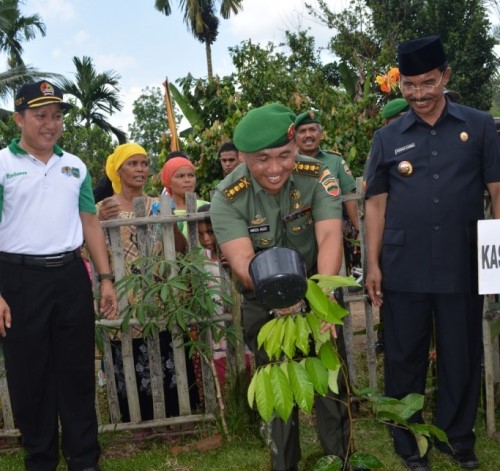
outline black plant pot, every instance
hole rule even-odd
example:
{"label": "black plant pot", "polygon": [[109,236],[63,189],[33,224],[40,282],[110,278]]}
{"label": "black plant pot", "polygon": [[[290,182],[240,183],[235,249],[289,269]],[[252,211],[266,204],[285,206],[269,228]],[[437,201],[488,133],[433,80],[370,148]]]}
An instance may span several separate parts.
{"label": "black plant pot", "polygon": [[292,249],[281,247],[275,247],[262,251],[255,255],[250,264],[249,271],[253,282],[257,300],[266,308],[270,309],[277,308],[281,309],[292,306],[300,301],[305,295],[307,288],[307,274],[304,260],[300,253]]}

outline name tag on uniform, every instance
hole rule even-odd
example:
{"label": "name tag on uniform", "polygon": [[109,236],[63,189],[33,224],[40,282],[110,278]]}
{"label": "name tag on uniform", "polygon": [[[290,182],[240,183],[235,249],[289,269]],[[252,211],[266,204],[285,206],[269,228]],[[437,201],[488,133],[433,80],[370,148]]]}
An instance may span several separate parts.
{"label": "name tag on uniform", "polygon": [[395,155],[398,155],[407,151],[415,148],[416,147],[416,143],[412,143],[399,148],[396,148],[395,151]]}
{"label": "name tag on uniform", "polygon": [[264,224],[266,225],[254,226],[248,227],[248,230],[249,234],[253,234],[267,232],[270,230],[270,225],[268,224]]}

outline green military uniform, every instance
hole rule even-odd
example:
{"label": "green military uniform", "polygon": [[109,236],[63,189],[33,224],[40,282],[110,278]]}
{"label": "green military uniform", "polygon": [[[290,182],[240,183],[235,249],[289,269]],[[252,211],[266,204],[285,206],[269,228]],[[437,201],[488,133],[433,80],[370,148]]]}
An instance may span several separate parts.
{"label": "green military uniform", "polygon": [[[356,182],[347,163],[342,157],[340,153],[318,149],[317,154],[313,157],[320,161],[330,169],[334,176],[338,179],[341,191],[343,195],[356,191]],[[297,130],[302,125],[314,123],[321,127],[320,120],[318,114],[312,111],[305,111],[296,117],[294,124]]]}
{"label": "green military uniform", "polygon": [[256,251],[276,246],[293,248],[301,253],[305,260],[308,271],[312,270],[316,263],[316,244],[314,234],[314,221],[337,218],[341,220],[340,190],[337,179],[332,176],[332,172],[312,158],[300,156],[296,159],[295,171],[277,195],[270,195],[252,178],[246,165],[239,166],[217,186],[211,205],[212,224],[219,244],[241,237],[250,237]]}
{"label": "green military uniform", "polygon": [[[247,165],[240,165],[217,186],[211,202],[211,216],[212,226],[219,244],[243,237],[249,237],[256,252],[275,246],[295,249],[304,257],[309,275],[316,272],[317,249],[314,228],[314,222],[330,219],[341,219],[341,205],[339,184],[332,171],[316,160],[305,156],[297,156],[293,173],[276,195],[268,194],[251,175]],[[349,425],[347,410],[341,401],[317,396],[315,402],[318,432],[325,454],[344,457],[347,452]],[[278,418],[271,422],[271,431],[273,469],[280,470],[293,469],[300,459],[298,414],[296,409],[286,423]],[[254,293],[245,291],[242,306],[245,341],[255,354],[258,366],[269,361],[264,351],[257,349],[256,339],[261,326],[271,319],[270,314],[256,299]],[[341,390],[346,390],[340,383]]]}

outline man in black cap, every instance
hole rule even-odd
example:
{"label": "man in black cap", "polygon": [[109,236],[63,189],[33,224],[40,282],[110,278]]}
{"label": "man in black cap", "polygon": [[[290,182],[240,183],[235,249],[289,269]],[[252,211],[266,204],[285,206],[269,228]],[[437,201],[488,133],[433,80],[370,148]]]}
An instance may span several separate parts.
{"label": "man in black cap", "polygon": [[[474,451],[475,439],[473,430],[480,389],[482,299],[477,290],[476,229],[477,221],[484,218],[483,204],[485,188],[491,196],[493,217],[500,218],[500,148],[493,119],[489,114],[454,103],[445,97],[444,91],[452,74],[439,36],[431,36],[401,43],[398,48],[400,86],[403,97],[410,103],[410,111],[375,132],[367,166],[366,203],[366,219],[368,254],[366,286],[374,306],[380,306],[383,313],[385,334],[385,393],[398,399],[410,393],[424,394],[430,341],[434,327],[438,361],[435,424],[446,432],[450,445],[438,442],[437,449],[446,453],[462,468],[476,469],[480,463]],[[395,450],[402,457],[407,468],[416,471],[430,470],[427,456],[421,456],[414,437],[400,428],[392,428]],[[422,422],[422,414],[415,414],[414,421]]]}
{"label": "man in black cap", "polygon": [[22,86],[16,95],[14,119],[22,135],[0,151],[0,330],[14,415],[26,451],[25,464],[28,471],[55,471],[59,461],[59,422],[62,430],[62,449],[70,471],[98,471],[99,447],[97,439],[97,422],[95,410],[95,318],[92,288],[86,267],[80,255],[80,249],[84,238],[98,275],[100,314],[108,318],[116,318],[117,304],[103,231],[97,218],[89,172],[82,160],[56,146],[63,129],[63,111],[72,105],[64,102],[61,90],[46,80]]}

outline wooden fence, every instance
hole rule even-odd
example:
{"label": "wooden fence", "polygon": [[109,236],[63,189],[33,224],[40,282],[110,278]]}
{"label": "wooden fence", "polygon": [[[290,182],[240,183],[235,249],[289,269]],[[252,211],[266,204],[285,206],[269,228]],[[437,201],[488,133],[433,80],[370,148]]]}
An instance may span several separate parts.
{"label": "wooden fence", "polygon": [[[187,424],[214,420],[217,412],[216,391],[209,366],[201,361],[204,399],[203,412],[193,411],[190,403],[185,348],[176,329],[172,333],[173,353],[174,357],[179,415],[169,418],[165,401],[159,337],[155,335],[147,339],[147,346],[151,383],[151,397],[153,405],[153,420],[142,420],[139,400],[133,352],[133,328],[140,324],[132,318],[129,328],[120,335],[125,387],[130,420],[126,422],[122,421],[114,372],[115,368],[110,337],[103,335],[102,370],[99,361],[96,362],[96,382],[98,376],[102,378],[103,371],[110,373],[105,375],[105,394],[102,393],[102,386],[97,387],[96,408],[101,432]],[[137,229],[137,239],[141,256],[148,256],[148,224],[160,225],[165,259],[175,260],[173,224],[186,220],[188,227],[188,248],[198,244],[197,221],[207,218],[206,214],[196,212],[196,195],[190,194],[187,198],[187,214],[183,216],[172,216],[170,201],[167,195],[160,197],[160,215],[146,218],[144,201],[140,198],[135,201],[136,218],[123,220],[112,220],[101,223],[109,233],[114,270],[117,280],[126,274],[124,255],[120,235],[120,226],[135,225]],[[377,388],[377,357],[375,352],[376,334],[374,313],[363,290],[353,294],[344,288],[343,301],[348,311],[355,305],[364,314],[365,355],[368,386]],[[500,382],[500,371],[498,355],[498,339],[490,337],[485,339],[487,399],[487,418],[489,435],[494,436],[496,431],[494,404],[495,385]],[[19,436],[12,413],[0,343],[0,437]],[[346,316],[343,331],[346,346],[347,364],[352,384],[358,386],[359,378],[354,339],[355,334],[351,316]],[[234,281],[229,278],[225,270],[221,270],[223,287],[232,297],[235,302],[225,318],[230,321],[241,339],[240,296],[236,290]],[[344,196],[344,200],[357,199],[360,224],[360,235],[362,266],[366,257],[364,239],[364,204],[362,188],[362,178],[357,178],[357,194]],[[232,352],[230,364],[237,373],[245,370],[243,345],[239,344]],[[96,324],[101,327],[120,329],[121,321],[99,320]],[[127,306],[128,298],[123,296],[119,303],[121,312]],[[484,312],[491,317],[495,311],[487,307]],[[345,275],[345,264],[341,273]],[[485,320],[487,328],[491,324]]]}

